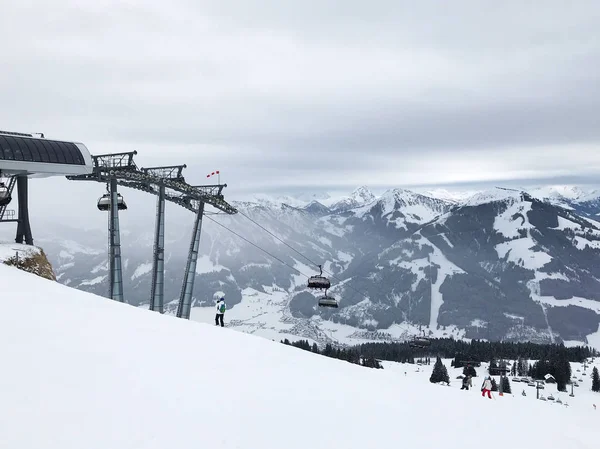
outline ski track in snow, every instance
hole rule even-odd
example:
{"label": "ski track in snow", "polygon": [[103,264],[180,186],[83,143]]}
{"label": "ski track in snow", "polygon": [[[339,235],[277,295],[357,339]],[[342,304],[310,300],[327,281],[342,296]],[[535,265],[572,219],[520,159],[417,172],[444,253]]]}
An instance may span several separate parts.
{"label": "ski track in snow", "polygon": [[544,303],[540,294],[540,286],[539,284],[540,280],[536,276],[536,279],[529,281],[527,285],[530,291],[533,301],[538,303],[541,307],[543,312],[551,342],[554,343],[554,336],[548,319],[546,307],[545,303]]}
{"label": "ski track in snow", "polygon": [[441,307],[443,303],[443,296],[439,289],[447,277],[455,274],[464,273],[464,271],[449,261],[437,247],[433,244],[434,251],[430,255],[432,264],[433,263],[440,266],[436,280],[436,282],[431,285],[431,305],[429,329],[436,329],[438,325],[439,313]]}

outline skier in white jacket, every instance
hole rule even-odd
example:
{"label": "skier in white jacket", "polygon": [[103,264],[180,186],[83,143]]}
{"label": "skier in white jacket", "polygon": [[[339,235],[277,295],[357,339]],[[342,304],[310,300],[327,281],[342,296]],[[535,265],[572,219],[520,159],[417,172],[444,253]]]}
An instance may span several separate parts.
{"label": "skier in white jacket", "polygon": [[492,399],[491,395],[492,385],[491,378],[488,376],[485,380],[482,386],[482,395],[484,398],[486,391],[488,395],[488,398]]}
{"label": "skier in white jacket", "polygon": [[215,324],[218,326],[220,322],[221,327],[224,327],[224,315],[226,308],[225,299],[226,298],[222,297],[217,301],[216,306],[216,311]]}

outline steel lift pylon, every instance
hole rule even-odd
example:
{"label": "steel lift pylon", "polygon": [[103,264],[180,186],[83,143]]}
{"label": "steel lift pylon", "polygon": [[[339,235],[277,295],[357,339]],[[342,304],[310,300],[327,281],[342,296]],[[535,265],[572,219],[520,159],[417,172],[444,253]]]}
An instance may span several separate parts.
{"label": "steel lift pylon", "polygon": [[155,230],[155,234],[152,275],[150,306],[149,310],[164,313],[164,248],[165,222],[165,186],[159,186],[157,200],[157,208]]}
{"label": "steel lift pylon", "polygon": [[22,244],[24,239],[26,245],[33,245],[33,240],[29,217],[28,200],[28,180],[27,175],[17,175],[16,178],[18,201],[18,218],[17,231],[15,241],[17,243]]}
{"label": "steel lift pylon", "polygon": [[196,215],[192,234],[192,238],[188,255],[182,288],[178,305],[177,313],[177,317],[186,319],[190,318],[193,291],[195,279],[199,245],[201,233],[202,219],[204,211],[204,203],[200,201]]}
{"label": "steel lift pylon", "polygon": [[150,309],[160,313],[164,313],[164,246],[165,224],[165,202],[170,201],[195,213],[195,220],[183,284],[177,310],[177,317],[189,319],[191,308],[202,220],[206,203],[226,214],[236,214],[238,210],[225,201],[222,192],[226,184],[195,186],[189,185],[182,175],[183,165],[162,167],[138,168],[133,160],[137,151],[123,153],[118,153],[93,156],[93,172],[88,175],[67,176],[67,179],[111,183],[111,228],[109,232],[110,264],[112,276],[110,296],[114,299],[123,294],[118,214],[116,184],[157,195],[157,204],[154,243],[152,282],[150,297]]}
{"label": "steel lift pylon", "polygon": [[111,178],[109,183],[110,197],[109,230],[109,297],[114,300],[120,302],[125,302],[124,297],[122,273],[122,265],[121,252],[120,237],[119,214],[117,188],[117,179]]}

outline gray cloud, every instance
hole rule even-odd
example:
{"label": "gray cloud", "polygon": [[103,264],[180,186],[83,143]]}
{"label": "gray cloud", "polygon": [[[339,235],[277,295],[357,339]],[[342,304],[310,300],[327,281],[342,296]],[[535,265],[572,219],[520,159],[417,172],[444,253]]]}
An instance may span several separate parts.
{"label": "gray cloud", "polygon": [[[296,2],[232,0],[214,1],[146,1],[137,5],[105,0],[85,4],[73,1],[47,2],[32,0],[3,5],[0,26],[4,60],[0,74],[0,123],[4,129],[45,132],[47,136],[84,141],[94,154],[137,149],[139,165],[186,163],[190,182],[204,182],[206,173],[220,168],[233,196],[257,190],[336,188],[367,184],[381,187],[483,182],[498,183],[532,179],[589,179],[600,169],[600,30],[600,4],[594,0],[569,3],[554,1],[460,1],[445,5],[439,2],[330,0]],[[45,183],[56,192],[66,191],[66,180]],[[82,186],[74,195],[99,189]]]}

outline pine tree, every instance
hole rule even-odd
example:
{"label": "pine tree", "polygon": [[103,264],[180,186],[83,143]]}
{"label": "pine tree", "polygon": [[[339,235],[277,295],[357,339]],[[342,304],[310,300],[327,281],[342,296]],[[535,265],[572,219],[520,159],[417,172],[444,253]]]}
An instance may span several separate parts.
{"label": "pine tree", "polygon": [[512,365],[511,372],[511,374],[514,378],[517,374],[517,361],[515,360]]}
{"label": "pine tree", "polygon": [[528,375],[528,365],[526,360],[521,357],[519,357],[517,362],[518,364],[517,369],[517,373],[519,377],[524,377]]}
{"label": "pine tree", "polygon": [[434,365],[432,373],[430,380],[431,383],[437,383],[442,382],[449,383],[449,377],[446,366],[442,362],[440,357],[438,357]]}
{"label": "pine tree", "polygon": [[495,359],[492,359],[490,362],[489,368],[488,369],[488,373],[491,375],[496,374],[496,371],[498,367],[498,365]]}
{"label": "pine tree", "polygon": [[511,389],[511,385],[509,380],[508,377],[502,377],[501,380],[503,393],[511,394],[512,393]]}
{"label": "pine tree", "polygon": [[493,377],[491,380],[492,388],[491,392],[492,391],[498,391],[498,387],[497,383]]}
{"label": "pine tree", "polygon": [[597,367],[594,367],[592,373],[592,391],[596,392],[600,392],[600,378],[599,373]]}
{"label": "pine tree", "polygon": [[463,369],[463,375],[468,376],[477,377],[477,373],[474,367],[470,365],[466,365]]}

